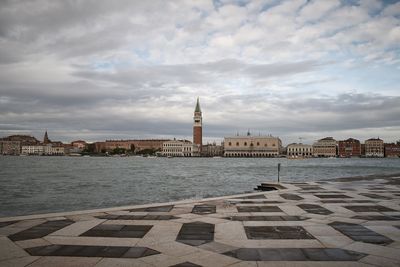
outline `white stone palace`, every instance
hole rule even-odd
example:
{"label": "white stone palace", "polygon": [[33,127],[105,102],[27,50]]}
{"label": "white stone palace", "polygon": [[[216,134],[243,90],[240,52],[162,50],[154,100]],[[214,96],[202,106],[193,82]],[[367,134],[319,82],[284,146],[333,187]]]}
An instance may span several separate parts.
{"label": "white stone palace", "polygon": [[247,136],[242,136],[224,137],[224,156],[227,157],[278,157],[282,150],[282,144],[281,140],[277,137],[270,136],[253,136],[248,132]]}

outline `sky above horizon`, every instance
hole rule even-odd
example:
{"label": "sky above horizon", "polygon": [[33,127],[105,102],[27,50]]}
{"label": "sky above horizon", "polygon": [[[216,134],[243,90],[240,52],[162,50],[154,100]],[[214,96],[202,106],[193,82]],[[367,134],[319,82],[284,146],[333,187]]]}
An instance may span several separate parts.
{"label": "sky above horizon", "polygon": [[285,144],[301,140],[306,144],[327,136],[332,136],[338,140],[353,137],[362,140],[378,136],[386,142],[400,140],[400,1],[350,0],[308,1],[304,0],[226,1],[138,1],[124,0],[38,1],[0,1],[0,136],[15,134],[29,134],[41,139],[46,128],[52,140],[70,141],[80,139],[95,141],[131,138],[185,138],[191,140],[194,107],[198,96],[203,113],[203,142],[222,140],[224,136],[247,133],[279,136]]}

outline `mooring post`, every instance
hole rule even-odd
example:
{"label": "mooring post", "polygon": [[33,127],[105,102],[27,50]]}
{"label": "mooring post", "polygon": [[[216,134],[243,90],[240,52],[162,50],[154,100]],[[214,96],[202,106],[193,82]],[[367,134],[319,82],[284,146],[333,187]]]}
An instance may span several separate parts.
{"label": "mooring post", "polygon": [[278,183],[280,183],[280,173],[281,163],[278,163]]}

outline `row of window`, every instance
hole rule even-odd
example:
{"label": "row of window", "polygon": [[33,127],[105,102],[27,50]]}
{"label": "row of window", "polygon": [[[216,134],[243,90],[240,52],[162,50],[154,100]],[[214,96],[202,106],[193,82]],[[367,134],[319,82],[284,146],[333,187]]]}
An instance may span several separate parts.
{"label": "row of window", "polygon": [[[239,146],[240,145],[239,142],[236,142],[236,146]],[[228,145],[231,146],[232,146],[232,142],[229,142]],[[260,143],[258,142],[255,144],[258,146],[260,146]],[[244,142],[244,146],[247,146],[247,142]],[[274,143],[271,145],[274,147],[277,145]],[[254,146],[254,144],[252,143],[250,143],[250,146]],[[267,145],[269,144],[264,144],[265,147],[269,146]]]}
{"label": "row of window", "polygon": [[225,153],[225,157],[275,157],[279,155],[276,153]]}

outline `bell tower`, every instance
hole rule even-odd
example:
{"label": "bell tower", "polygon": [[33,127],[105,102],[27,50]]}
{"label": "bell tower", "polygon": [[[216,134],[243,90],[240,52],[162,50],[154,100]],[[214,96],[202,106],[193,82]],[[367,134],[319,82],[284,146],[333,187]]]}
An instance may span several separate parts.
{"label": "bell tower", "polygon": [[199,98],[197,98],[197,101],[194,113],[194,118],[193,116],[194,121],[193,128],[193,143],[198,145],[201,152],[202,144],[202,114],[199,101]]}

